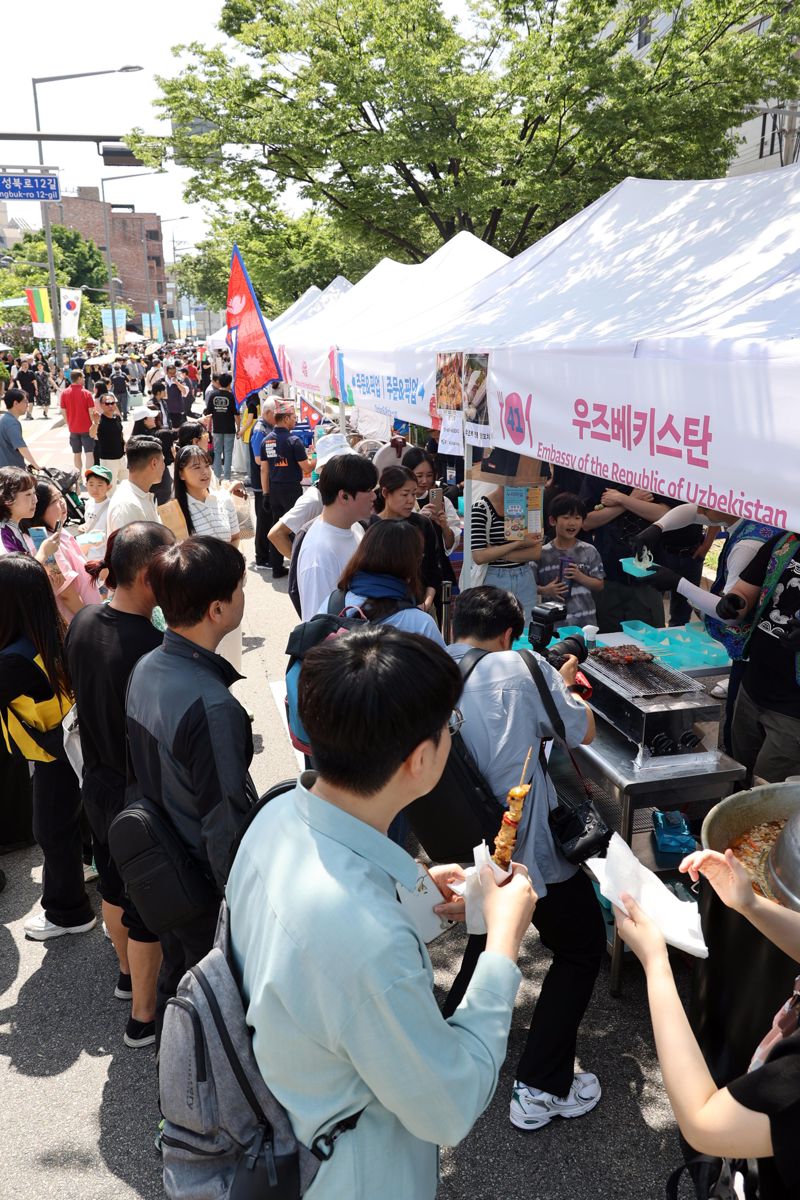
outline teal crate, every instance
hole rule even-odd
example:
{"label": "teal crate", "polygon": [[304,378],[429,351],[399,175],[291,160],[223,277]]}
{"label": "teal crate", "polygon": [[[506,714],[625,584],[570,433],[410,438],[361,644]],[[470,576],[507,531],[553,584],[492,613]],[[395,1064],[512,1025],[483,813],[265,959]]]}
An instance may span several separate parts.
{"label": "teal crate", "polygon": [[639,621],[621,621],[621,629],[630,637],[636,640],[642,640],[652,638],[660,632],[649,624]]}

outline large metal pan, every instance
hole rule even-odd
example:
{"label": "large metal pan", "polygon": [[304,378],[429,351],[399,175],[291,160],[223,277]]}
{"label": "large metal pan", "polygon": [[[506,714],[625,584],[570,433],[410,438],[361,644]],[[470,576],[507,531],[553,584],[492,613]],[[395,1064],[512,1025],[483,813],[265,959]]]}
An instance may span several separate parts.
{"label": "large metal pan", "polygon": [[[702,925],[710,956],[695,965],[689,1016],[712,1074],[720,1086],[746,1071],[753,1052],[770,1026],[773,1016],[791,994],[797,966],[744,918],[723,905],[706,881],[702,881],[699,898]],[[702,846],[723,852],[736,837],[763,821],[782,819],[800,811],[800,783],[766,785],[736,794],[718,803],[706,816],[702,830]]]}
{"label": "large metal pan", "polygon": [[772,852],[765,852],[754,875],[765,896],[800,911],[800,781],[777,784],[768,784],[738,793],[722,801],[709,811],[703,823],[701,836],[703,846],[721,852],[728,848],[736,838],[762,822],[795,817],[795,822],[786,826]]}

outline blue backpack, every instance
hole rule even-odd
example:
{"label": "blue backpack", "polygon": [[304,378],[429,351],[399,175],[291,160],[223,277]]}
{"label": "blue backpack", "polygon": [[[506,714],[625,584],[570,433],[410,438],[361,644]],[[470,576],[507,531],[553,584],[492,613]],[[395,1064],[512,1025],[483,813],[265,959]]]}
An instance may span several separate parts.
{"label": "blue backpack", "polygon": [[[286,649],[289,659],[286,671],[286,713],[290,739],[294,748],[307,756],[311,755],[309,740],[298,710],[298,688],[303,659],[310,650],[327,638],[341,636],[353,630],[371,624],[360,608],[348,610],[345,605],[346,594],[339,588],[331,592],[325,613],[320,613],[295,627],[290,636]],[[413,600],[397,600],[393,611],[397,612],[415,607]],[[347,616],[348,611],[357,615]]]}

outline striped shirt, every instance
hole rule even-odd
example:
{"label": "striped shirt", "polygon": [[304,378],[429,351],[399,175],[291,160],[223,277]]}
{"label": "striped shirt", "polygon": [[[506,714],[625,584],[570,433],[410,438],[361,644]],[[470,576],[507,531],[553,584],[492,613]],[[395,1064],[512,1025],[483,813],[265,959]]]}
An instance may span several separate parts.
{"label": "striped shirt", "polygon": [[239,534],[240,529],[234,501],[228,492],[210,492],[204,502],[187,495],[188,506],[195,534],[214,537],[227,542]]}
{"label": "striped shirt", "polygon": [[[471,547],[473,551],[506,544],[509,540],[505,532],[504,517],[499,514],[487,497],[483,497],[471,507]],[[493,568],[516,568],[522,564],[501,557],[488,564]]]}

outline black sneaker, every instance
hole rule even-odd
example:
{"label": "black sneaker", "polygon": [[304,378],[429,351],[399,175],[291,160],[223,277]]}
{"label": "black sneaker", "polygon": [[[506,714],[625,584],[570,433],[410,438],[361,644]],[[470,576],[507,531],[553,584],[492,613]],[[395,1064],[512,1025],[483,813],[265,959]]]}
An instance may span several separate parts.
{"label": "black sneaker", "polygon": [[120,972],[118,978],[114,991],[114,996],[119,999],[124,1000],[132,1000],[132,984],[130,974]]}
{"label": "black sneaker", "polygon": [[155,1043],[155,1021],[145,1022],[138,1021],[131,1017],[128,1021],[124,1035],[124,1044],[131,1048],[141,1048]]}

